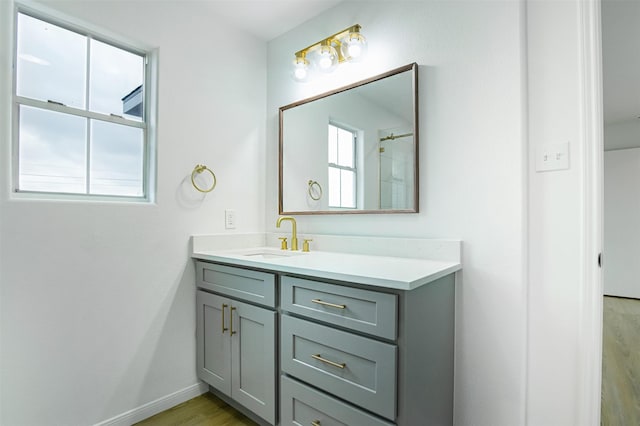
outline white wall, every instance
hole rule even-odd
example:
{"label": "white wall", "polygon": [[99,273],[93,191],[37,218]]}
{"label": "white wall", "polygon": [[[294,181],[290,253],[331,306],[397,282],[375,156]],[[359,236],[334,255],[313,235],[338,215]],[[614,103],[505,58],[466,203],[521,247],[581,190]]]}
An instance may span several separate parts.
{"label": "white wall", "polygon": [[604,252],[605,256],[604,269],[604,294],[613,296],[640,298],[640,283],[637,279],[640,275],[640,264],[638,260],[640,256],[640,148],[606,151],[604,158],[604,179],[605,189],[604,218]]}
{"label": "white wall", "polygon": [[640,147],[640,120],[636,117],[631,119],[613,123],[605,124],[604,129],[605,150],[616,150]]}
{"label": "white wall", "polygon": [[[76,425],[96,423],[195,384],[195,307],[194,271],[187,252],[189,235],[223,232],[224,208],[237,209],[238,231],[262,231],[264,227],[264,157],[266,82],[266,44],[232,28],[210,13],[205,2],[156,2],[70,1],[48,2],[49,6],[150,46],[159,48],[158,202],[151,205],[94,202],[49,202],[12,199],[9,179],[9,120],[10,78],[11,2],[0,1],[0,155],[0,257],[1,409],[0,425]],[[186,180],[197,163],[205,163],[217,173],[218,187],[202,201]]]}
{"label": "white wall", "polygon": [[603,0],[601,4],[602,26],[602,50],[604,122],[605,122],[604,135],[605,150],[609,150],[640,147],[640,120],[638,120],[638,111],[640,111],[640,81],[636,78],[640,72],[640,50],[637,43],[640,38],[640,2],[630,1]]}
{"label": "white wall", "polygon": [[[587,182],[583,166],[585,154],[582,150],[581,115],[581,69],[580,12],[578,1],[527,1],[528,84],[529,188],[529,235],[528,239],[529,279],[528,301],[529,321],[528,327],[527,418],[530,426],[553,426],[582,425],[580,418],[580,367],[585,355],[580,353],[581,340],[588,337],[581,334],[581,305],[585,283],[582,261],[585,248],[584,234],[585,218],[583,208]],[[544,145],[569,142],[569,170],[536,173],[535,168],[535,156]]]}
{"label": "white wall", "polygon": [[[640,108],[640,82],[637,77],[640,73],[640,49],[638,49],[638,41],[640,37],[640,2],[635,1],[601,0],[602,37],[604,121],[606,125],[637,119]],[[609,141],[605,140],[607,146]]]}
{"label": "white wall", "polygon": [[[457,285],[455,419],[457,425],[514,426],[525,422],[525,348],[526,344],[525,227],[525,148],[523,136],[523,44],[522,3],[509,1],[357,2],[344,3],[269,43],[268,48],[267,159],[267,230],[276,232],[277,202],[277,113],[280,106],[416,61],[420,66],[420,213],[399,215],[309,216],[297,217],[300,233],[321,233],[463,239],[463,268]],[[363,63],[342,66],[330,77],[304,84],[292,82],[288,67],[295,51],[354,23],[359,23],[369,42],[368,56]]]}

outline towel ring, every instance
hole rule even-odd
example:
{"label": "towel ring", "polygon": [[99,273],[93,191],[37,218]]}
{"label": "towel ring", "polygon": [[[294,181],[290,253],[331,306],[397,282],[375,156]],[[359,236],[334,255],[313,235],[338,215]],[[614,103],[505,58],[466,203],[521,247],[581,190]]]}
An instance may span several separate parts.
{"label": "towel ring", "polygon": [[[316,201],[321,199],[323,194],[323,192],[322,188],[318,182],[313,180],[309,180],[308,183],[308,193],[311,199],[315,200]],[[317,185],[317,192],[319,192],[319,194],[317,197],[313,195],[313,187]]]}
{"label": "towel ring", "polygon": [[[191,175],[191,181],[194,188],[200,192],[205,193],[211,192],[215,187],[217,183],[217,180],[214,172],[205,165],[196,165]],[[200,187],[196,184],[195,179],[196,173],[199,174],[203,173],[204,171],[208,171],[211,175],[213,179],[213,182],[209,189],[204,189]]]}

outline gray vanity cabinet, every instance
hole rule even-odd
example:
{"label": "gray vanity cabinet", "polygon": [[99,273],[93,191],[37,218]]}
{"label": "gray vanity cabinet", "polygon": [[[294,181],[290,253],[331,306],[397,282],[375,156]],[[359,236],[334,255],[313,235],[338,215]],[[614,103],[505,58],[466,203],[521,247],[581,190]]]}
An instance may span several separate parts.
{"label": "gray vanity cabinet", "polygon": [[454,294],[455,275],[450,274],[410,290],[404,290],[297,275],[201,262],[196,262],[197,280],[198,376],[219,392],[260,417],[270,425],[291,426],[307,425],[318,426],[424,426],[453,424]]}
{"label": "gray vanity cabinet", "polygon": [[[270,424],[275,424],[276,416],[276,314],[275,310],[257,306],[221,295],[198,290],[196,298],[197,314],[197,370],[199,378],[209,384],[220,393],[243,406]],[[254,284],[255,278],[253,271],[243,271],[239,269],[235,272],[248,272],[251,277],[246,277],[244,273],[234,275],[237,282],[236,290],[241,293],[246,287]],[[203,264],[197,269],[200,277],[211,275],[220,266]],[[223,267],[225,279],[229,278],[229,269]],[[227,279],[224,285],[235,286]],[[230,292],[236,296],[238,292]],[[263,274],[268,277],[272,274]]]}

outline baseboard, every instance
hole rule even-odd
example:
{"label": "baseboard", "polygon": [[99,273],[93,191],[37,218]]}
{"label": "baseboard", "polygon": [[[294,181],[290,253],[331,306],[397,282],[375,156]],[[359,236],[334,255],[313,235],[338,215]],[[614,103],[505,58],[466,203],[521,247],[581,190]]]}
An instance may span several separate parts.
{"label": "baseboard", "polygon": [[168,409],[188,400],[208,392],[209,388],[206,383],[200,382],[155,400],[96,424],[95,426],[129,426]]}

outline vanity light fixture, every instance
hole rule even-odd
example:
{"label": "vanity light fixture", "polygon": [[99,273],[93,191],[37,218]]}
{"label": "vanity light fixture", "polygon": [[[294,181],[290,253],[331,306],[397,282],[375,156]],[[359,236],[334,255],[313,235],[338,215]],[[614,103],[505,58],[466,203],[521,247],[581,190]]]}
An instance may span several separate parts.
{"label": "vanity light fixture", "polygon": [[296,81],[301,82],[308,81],[312,71],[316,69],[324,73],[330,73],[334,71],[340,63],[348,61],[356,62],[360,60],[365,56],[367,49],[367,42],[360,32],[361,26],[356,24],[309,46],[295,53],[295,57],[293,64],[292,76]]}

